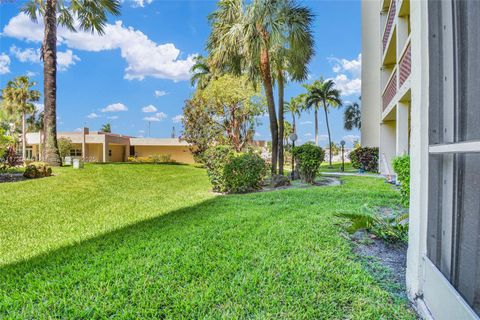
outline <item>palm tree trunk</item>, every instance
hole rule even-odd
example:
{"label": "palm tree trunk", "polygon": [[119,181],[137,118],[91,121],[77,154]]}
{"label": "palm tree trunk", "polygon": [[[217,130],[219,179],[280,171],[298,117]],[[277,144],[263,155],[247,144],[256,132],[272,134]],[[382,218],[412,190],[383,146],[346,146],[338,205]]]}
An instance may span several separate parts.
{"label": "palm tree trunk", "polygon": [[283,74],[282,70],[278,70],[277,74],[278,82],[278,96],[279,114],[278,118],[279,126],[278,134],[279,138],[278,154],[279,168],[279,174],[282,175],[284,174],[284,83]]}
{"label": "palm tree trunk", "polygon": [[329,142],[329,165],[331,168],[332,164],[332,147],[330,130],[329,126],[328,117],[327,106],[325,102],[324,103],[324,107],[326,122],[327,129]]}
{"label": "palm tree trunk", "polygon": [[316,108],[314,112],[315,122],[315,145],[318,146],[318,138],[319,140],[318,133],[318,108]]}
{"label": "palm tree trunk", "polygon": [[56,14],[57,0],[46,0],[45,5],[44,23],[45,27],[44,39],[42,49],[42,55],[44,62],[44,119],[45,141],[45,162],[57,167],[61,165],[61,160],[58,148],[57,141],[56,114],[56,74],[57,70],[56,61],[57,57],[56,53],[57,37],[57,21]]}
{"label": "palm tree trunk", "polygon": [[26,157],[26,118],[25,111],[23,111],[22,114],[22,160],[25,161]]}
{"label": "palm tree trunk", "polygon": [[270,127],[272,142],[271,170],[271,174],[276,174],[277,170],[278,148],[278,124],[276,114],[274,99],[270,65],[269,56],[268,50],[262,48],[260,55],[260,67],[261,75],[266,97],[270,123]]}
{"label": "palm tree trunk", "polygon": [[296,127],[295,114],[296,113],[292,112],[292,119],[293,133],[296,133]]}

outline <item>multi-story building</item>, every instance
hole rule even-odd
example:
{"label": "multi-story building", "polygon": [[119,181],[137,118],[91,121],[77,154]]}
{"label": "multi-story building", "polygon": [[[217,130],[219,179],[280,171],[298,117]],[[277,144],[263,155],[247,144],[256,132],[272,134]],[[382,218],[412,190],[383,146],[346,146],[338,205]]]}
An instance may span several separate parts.
{"label": "multi-story building", "polygon": [[396,156],[408,154],[410,149],[411,66],[411,39],[410,0],[396,1],[370,1],[364,1],[362,15],[363,21],[368,23],[363,23],[362,62],[362,78],[364,85],[362,89],[362,124],[365,128],[362,132],[361,140],[363,145],[379,147],[380,172],[386,175],[393,175],[391,161]]}
{"label": "multi-story building", "polygon": [[480,72],[480,0],[364,0],[362,4],[362,145],[380,147],[380,172],[392,175],[391,161],[396,155],[410,154],[411,180],[409,231],[409,246],[407,256],[407,288],[409,296],[416,304],[422,317],[438,319],[477,319],[480,312],[480,84],[477,79]]}

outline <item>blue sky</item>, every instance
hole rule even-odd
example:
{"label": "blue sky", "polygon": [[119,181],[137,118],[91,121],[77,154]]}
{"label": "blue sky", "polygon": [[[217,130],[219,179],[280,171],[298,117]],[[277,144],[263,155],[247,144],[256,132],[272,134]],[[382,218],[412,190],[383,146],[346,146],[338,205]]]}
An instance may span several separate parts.
{"label": "blue sky", "polygon": [[[216,7],[216,1],[124,0],[120,17],[110,17],[105,36],[101,37],[82,32],[76,34],[59,29],[59,61],[57,110],[59,119],[58,126],[60,131],[73,131],[83,126],[97,131],[103,123],[110,122],[113,132],[136,136],[148,136],[148,119],[151,120],[151,137],[169,137],[174,125],[179,133],[182,125],[178,121],[185,100],[189,98],[193,91],[188,80],[188,71],[195,54],[205,54],[205,43],[209,33],[208,16]],[[335,79],[344,93],[344,101],[357,101],[360,94],[360,60],[361,36],[360,1],[305,1],[301,3],[311,8],[316,16],[314,24],[315,55],[309,67],[311,81],[321,76]],[[37,89],[43,92],[42,73],[43,67],[38,57],[43,31],[41,26],[31,22],[19,11],[22,1],[0,4],[0,86],[3,87],[8,80],[18,75],[29,74],[37,83]],[[344,138],[348,143],[358,138],[358,131],[344,131],[343,126],[343,110],[332,110],[329,116],[333,139],[337,142]],[[303,142],[314,138],[313,114],[303,113],[299,121],[298,138]],[[292,83],[287,86],[285,95],[287,99],[304,91],[300,84]],[[265,117],[261,126],[257,128],[257,139],[269,139],[268,122]],[[320,145],[326,145],[326,129],[324,115],[320,112]]]}

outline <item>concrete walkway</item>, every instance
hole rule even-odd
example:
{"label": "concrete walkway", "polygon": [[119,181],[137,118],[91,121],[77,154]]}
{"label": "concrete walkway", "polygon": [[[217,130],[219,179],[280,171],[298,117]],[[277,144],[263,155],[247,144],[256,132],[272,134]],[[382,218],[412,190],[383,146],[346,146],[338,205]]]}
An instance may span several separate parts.
{"label": "concrete walkway", "polygon": [[336,176],[334,177],[343,176],[352,176],[371,177],[376,178],[385,179],[385,176],[379,174],[367,173],[346,172],[321,172],[320,174],[324,176]]}

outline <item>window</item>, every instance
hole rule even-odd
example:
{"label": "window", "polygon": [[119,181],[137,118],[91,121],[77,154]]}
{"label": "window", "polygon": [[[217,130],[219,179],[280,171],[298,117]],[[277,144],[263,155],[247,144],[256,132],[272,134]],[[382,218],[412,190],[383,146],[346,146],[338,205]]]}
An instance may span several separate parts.
{"label": "window", "polygon": [[430,62],[429,143],[429,182],[427,248],[427,256],[460,294],[476,313],[480,315],[480,124],[480,109],[477,104],[480,99],[480,86],[477,78],[480,71],[480,39],[477,34],[480,29],[480,1],[429,1]]}
{"label": "window", "polygon": [[82,150],[80,149],[71,149],[70,152],[70,156],[74,157],[78,157],[82,156]]}
{"label": "window", "polygon": [[109,150],[109,155],[111,158],[112,154],[112,150]]}

